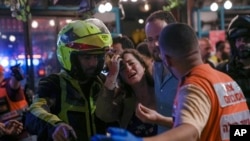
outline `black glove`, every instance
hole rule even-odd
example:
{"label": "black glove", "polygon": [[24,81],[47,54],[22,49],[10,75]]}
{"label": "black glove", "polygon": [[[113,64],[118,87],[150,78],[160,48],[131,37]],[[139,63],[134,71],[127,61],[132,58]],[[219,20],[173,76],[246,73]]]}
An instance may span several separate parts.
{"label": "black glove", "polygon": [[11,72],[12,70],[12,74],[18,82],[19,81],[20,81],[24,79],[24,78],[21,73],[20,70],[20,64],[16,64],[18,65],[12,66],[10,68]]}

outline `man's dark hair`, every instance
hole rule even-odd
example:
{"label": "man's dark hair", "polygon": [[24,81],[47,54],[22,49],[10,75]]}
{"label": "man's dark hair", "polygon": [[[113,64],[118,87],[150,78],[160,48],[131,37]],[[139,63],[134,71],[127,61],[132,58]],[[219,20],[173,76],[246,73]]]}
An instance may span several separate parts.
{"label": "man's dark hair", "polygon": [[221,40],[217,42],[216,43],[215,48],[216,46],[216,51],[220,51],[220,52],[224,50],[226,42],[226,41]]}
{"label": "man's dark hair", "polygon": [[151,58],[152,56],[152,55],[149,50],[148,48],[148,44],[146,42],[143,42],[139,43],[136,47],[136,48],[138,51],[138,52],[147,57]]}
{"label": "man's dark hair", "polygon": [[161,33],[159,41],[161,50],[170,54],[174,56],[184,56],[189,54],[197,50],[198,50],[198,40],[196,34],[191,26],[188,25],[183,23],[172,23],[174,24],[170,24],[163,29]]}
{"label": "man's dark hair", "polygon": [[113,38],[113,44],[121,43],[119,44],[121,44],[123,49],[125,49],[130,48],[135,49],[135,46],[132,40],[128,37],[124,35],[122,36],[118,36]]}
{"label": "man's dark hair", "polygon": [[176,23],[176,20],[172,13],[167,11],[159,10],[157,11],[156,11],[150,14],[146,20],[146,23],[151,22],[157,19],[163,20],[167,23],[169,24],[170,23]]}

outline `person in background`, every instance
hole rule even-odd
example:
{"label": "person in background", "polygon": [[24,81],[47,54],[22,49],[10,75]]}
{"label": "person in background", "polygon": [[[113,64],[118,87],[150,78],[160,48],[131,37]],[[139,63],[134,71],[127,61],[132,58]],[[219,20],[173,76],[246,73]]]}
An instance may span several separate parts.
{"label": "person in background", "polygon": [[113,51],[118,54],[121,54],[124,49],[129,48],[133,48],[134,50],[135,46],[133,42],[130,38],[125,35],[123,35],[121,36],[113,37],[113,41],[112,46]]}
{"label": "person in background", "polygon": [[152,74],[153,68],[153,62],[154,60],[150,51],[149,50],[147,42],[143,42],[139,43],[136,47],[136,48],[138,51],[142,56],[146,64],[148,65],[150,73]]}
{"label": "person in background", "polygon": [[[162,29],[172,23],[176,23],[176,19],[174,17],[171,12],[163,11],[164,10],[159,10],[150,14],[146,20],[145,26],[146,40],[147,43],[154,60],[153,67],[153,76],[155,84],[155,90],[156,100],[157,112],[162,115],[167,117],[171,117],[172,116],[172,112],[174,99],[177,89],[178,84],[178,80],[172,75],[164,65],[160,56],[159,44],[158,40]],[[160,124],[158,124],[158,134],[170,129],[170,128],[164,125]],[[151,121],[145,117],[140,117],[144,122],[153,123],[153,121]]]}
{"label": "person in background", "polygon": [[[144,123],[135,115],[135,111],[137,103],[141,103],[150,108],[156,109],[155,97],[154,90],[154,84],[152,74],[150,74],[149,69],[146,63],[143,59],[140,53],[135,49],[124,49],[123,53],[115,55],[114,54],[111,60],[108,64],[110,70],[107,76],[105,83],[106,90],[103,94],[99,96],[96,105],[96,115],[101,119],[107,122],[119,121],[121,127],[126,129],[133,133],[134,135],[142,137],[151,136],[157,134],[157,124],[152,124]],[[117,80],[119,79],[118,87],[114,84]]]}
{"label": "person in background", "polygon": [[125,35],[121,35],[119,36],[113,37],[112,40],[113,42],[111,48],[109,48],[109,50],[105,55],[105,63],[104,70],[104,74],[107,74],[109,70],[108,69],[107,64],[110,60],[114,54],[120,54],[124,51],[123,50],[128,48],[133,49],[135,48],[135,46],[133,42],[130,38]]}
{"label": "person in background", "polygon": [[[8,135],[13,133],[11,132],[17,132],[17,131],[16,131],[10,128],[21,127],[22,127],[23,117],[23,116],[25,112],[28,107],[28,104],[25,98],[24,90],[21,86],[21,82],[19,81],[23,80],[23,78],[22,73],[21,75],[19,64],[14,66],[10,67],[11,72],[11,76],[7,78],[4,77],[4,73],[5,71],[4,67],[0,64],[0,122],[2,123],[2,127],[6,127],[6,133],[3,129],[3,134],[7,134]],[[10,141],[17,141],[25,138],[29,136],[29,134],[24,130],[23,129],[20,133],[19,128],[17,128],[19,134],[15,134],[14,136],[5,136],[1,138],[1,141],[7,140]],[[8,133],[8,130],[12,130],[10,133]],[[16,124],[17,126],[13,125]]]}
{"label": "person in background", "polygon": [[[174,141],[228,141],[230,137],[229,134],[229,129],[230,125],[249,125],[250,115],[246,102],[246,100],[238,84],[228,75],[213,68],[208,64],[204,63],[201,56],[196,33],[189,25],[181,23],[176,23],[166,26],[162,31],[159,39],[161,55],[165,65],[180,81],[174,105],[174,110],[173,121],[164,119],[153,111],[146,111],[148,116],[160,122],[169,123],[173,122],[173,128],[161,134],[151,137],[143,138],[135,137],[126,130],[118,128],[109,128],[108,130],[109,136],[101,135],[97,135],[92,138],[92,141],[126,141],[130,140],[137,141],[161,141],[165,140]],[[229,100],[228,97],[234,97],[239,96],[238,100]],[[144,110],[140,105],[138,105],[140,110]],[[177,38],[179,42],[175,42]]]}
{"label": "person in background", "polygon": [[206,63],[207,63],[213,67],[215,67],[214,65],[209,59],[212,55],[213,48],[211,43],[209,39],[205,37],[201,38],[200,37],[198,41],[200,49],[203,62]]}
{"label": "person in background", "polygon": [[132,39],[135,45],[137,45],[144,40],[145,40],[145,32],[143,28],[137,28],[133,31],[132,31],[131,35],[131,39]]}
{"label": "person in background", "polygon": [[220,40],[221,41],[216,42],[215,48],[216,46],[216,51],[214,55],[212,55],[209,59],[210,63],[211,61],[215,67],[220,63],[228,60],[230,56],[230,45],[228,41],[224,41]]}
{"label": "person in background", "polygon": [[229,60],[225,62],[218,64],[217,69],[230,75],[239,85],[243,91],[247,100],[248,106],[250,109],[250,56],[250,45],[249,47],[250,41],[250,15],[236,15],[231,21],[228,27],[227,32],[227,37],[230,44],[231,50],[231,54]]}
{"label": "person in background", "polygon": [[85,20],[76,20],[69,23],[60,30],[57,41],[57,56],[62,69],[59,73],[52,74],[40,80],[36,94],[37,95],[32,104],[30,105],[29,110],[26,115],[25,127],[33,134],[37,135],[39,141],[62,141],[66,140],[85,141],[90,140],[90,137],[96,133],[105,133],[108,123],[103,122],[103,121],[95,116],[96,105],[95,104],[98,95],[102,90],[105,77],[100,73],[104,65],[104,56],[107,48],[111,46],[112,42],[112,38],[109,31],[102,21],[94,18],[90,18]]}

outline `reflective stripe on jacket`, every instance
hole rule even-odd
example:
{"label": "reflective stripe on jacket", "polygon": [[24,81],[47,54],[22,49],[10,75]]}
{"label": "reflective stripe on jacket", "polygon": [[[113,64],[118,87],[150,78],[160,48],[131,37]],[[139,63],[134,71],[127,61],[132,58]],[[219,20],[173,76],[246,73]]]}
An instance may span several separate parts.
{"label": "reflective stripe on jacket", "polygon": [[95,133],[96,135],[95,115],[94,113],[96,108],[95,104],[95,100],[94,97],[96,97],[97,93],[92,91],[99,89],[100,91],[102,87],[102,80],[98,78],[99,82],[94,81],[91,85],[90,88],[84,88],[86,89],[90,89],[89,94],[84,94],[81,87],[78,81],[69,77],[66,73],[62,72],[59,76],[60,76],[61,98],[61,110],[59,114],[58,115],[60,119],[69,124],[73,127],[76,132],[77,135],[79,140],[82,139],[86,140],[91,138]]}
{"label": "reflective stripe on jacket", "polygon": [[203,64],[192,69],[189,74],[185,76],[181,85],[185,85],[192,84],[196,86],[200,87],[205,90],[206,94],[209,96],[211,103],[211,110],[209,118],[207,123],[202,132],[200,137],[200,141],[229,141],[229,128],[231,124],[250,124],[250,118],[249,111],[247,106],[246,101],[241,89],[233,79],[227,75],[223,73],[211,68],[208,64]]}

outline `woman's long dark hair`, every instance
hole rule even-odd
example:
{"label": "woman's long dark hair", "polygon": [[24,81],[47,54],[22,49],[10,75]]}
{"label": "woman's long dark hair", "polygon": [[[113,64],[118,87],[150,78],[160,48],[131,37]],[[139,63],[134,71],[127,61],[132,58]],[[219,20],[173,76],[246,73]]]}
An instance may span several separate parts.
{"label": "woman's long dark hair", "polygon": [[[145,69],[145,74],[146,80],[148,85],[152,87],[154,86],[154,82],[152,74],[150,73],[148,65],[146,64],[143,58],[139,52],[135,49],[125,49],[121,55],[121,58],[124,58],[124,55],[127,54],[132,54],[141,64]],[[127,94],[126,95],[126,97],[131,96],[133,92],[132,88],[125,82],[124,81],[121,76],[119,72],[118,81],[119,79],[119,89],[121,89],[116,92]]]}

